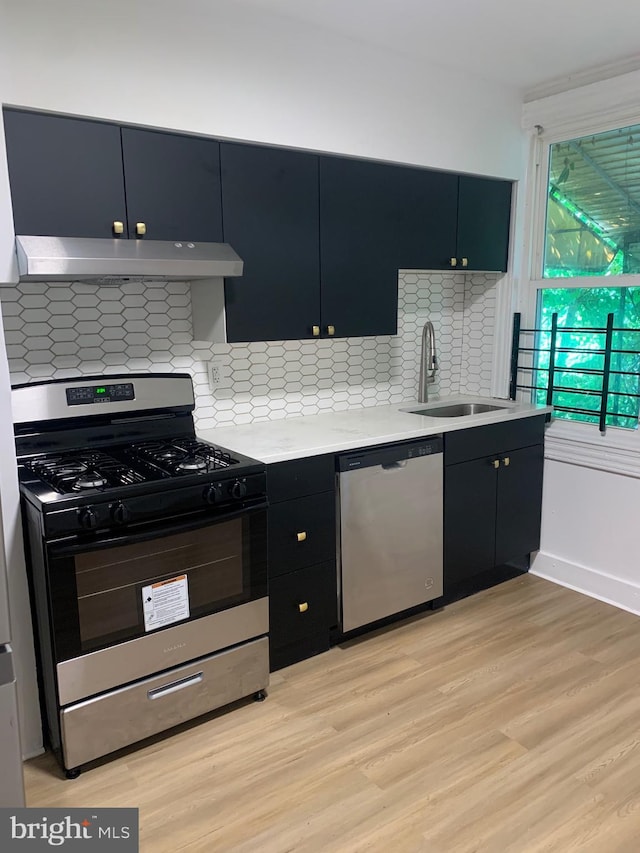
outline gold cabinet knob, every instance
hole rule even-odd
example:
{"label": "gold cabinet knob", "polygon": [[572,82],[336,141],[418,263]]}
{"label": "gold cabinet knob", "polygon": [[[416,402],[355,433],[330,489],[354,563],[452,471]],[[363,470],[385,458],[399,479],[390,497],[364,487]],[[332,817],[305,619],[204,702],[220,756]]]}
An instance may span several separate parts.
{"label": "gold cabinet knob", "polygon": [[144,236],[146,233],[146,224],[143,222],[137,222],[136,225],[136,235],[139,236]]}
{"label": "gold cabinet knob", "polygon": [[307,539],[307,535],[306,531],[300,531],[302,532],[297,532],[296,537],[296,538],[298,542],[302,542],[306,540]]}
{"label": "gold cabinet knob", "polygon": [[451,257],[450,260],[450,266],[452,267],[456,267],[457,265],[457,258],[453,257]]}
{"label": "gold cabinet knob", "polygon": [[313,325],[312,328],[312,334],[315,338],[320,336],[320,326],[318,325]]}
{"label": "gold cabinet knob", "polygon": [[510,465],[510,457],[506,456],[508,457],[504,457],[502,461],[504,466],[506,467]]}
{"label": "gold cabinet knob", "polygon": [[124,230],[124,223],[121,221],[113,221],[112,227],[114,235],[119,235],[123,234]]}
{"label": "gold cabinet knob", "polygon": [[496,459],[494,460],[492,460],[493,467],[497,470],[500,466],[500,461]]}
{"label": "gold cabinet knob", "polygon": [[308,602],[302,602],[298,604],[298,608],[300,613],[302,613],[307,612],[309,607]]}
{"label": "gold cabinet knob", "polygon": [[462,266],[464,267],[468,267],[468,258],[462,258]]}
{"label": "gold cabinet knob", "polygon": [[335,335],[335,327],[332,325],[328,325],[327,328],[327,333],[330,337],[331,336]]}

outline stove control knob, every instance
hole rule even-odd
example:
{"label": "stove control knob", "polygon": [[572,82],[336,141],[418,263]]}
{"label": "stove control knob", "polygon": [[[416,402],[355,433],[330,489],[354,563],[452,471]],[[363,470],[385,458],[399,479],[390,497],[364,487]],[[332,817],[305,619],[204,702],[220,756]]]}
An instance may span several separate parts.
{"label": "stove control knob", "polygon": [[97,527],[98,519],[93,507],[87,506],[78,510],[78,519],[81,526],[86,529],[93,529]]}
{"label": "stove control knob", "polygon": [[117,524],[126,524],[130,518],[130,511],[126,505],[121,502],[111,505],[111,519]]}
{"label": "stove control knob", "polygon": [[233,499],[239,500],[246,496],[247,492],[246,482],[240,480],[236,480],[230,487],[230,493]]}
{"label": "stove control knob", "polygon": [[221,501],[223,497],[222,489],[222,485],[219,483],[214,483],[209,486],[205,489],[204,496],[205,501],[209,504],[212,505]]}

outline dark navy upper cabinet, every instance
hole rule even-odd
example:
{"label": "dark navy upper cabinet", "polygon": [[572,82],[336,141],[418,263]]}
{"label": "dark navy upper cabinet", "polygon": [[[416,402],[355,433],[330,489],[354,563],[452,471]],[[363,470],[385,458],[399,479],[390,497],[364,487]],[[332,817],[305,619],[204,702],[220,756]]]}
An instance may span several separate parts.
{"label": "dark navy upper cabinet", "polygon": [[457,249],[455,254],[457,266],[478,271],[507,271],[511,207],[512,183],[508,181],[468,176],[459,176],[458,206]]}
{"label": "dark navy upper cabinet", "polygon": [[19,234],[218,242],[228,241],[244,260],[244,277],[225,282],[226,329],[229,342],[396,334],[399,269],[439,270],[448,269],[499,271],[507,269],[512,183],[380,162],[237,143],[8,108],[3,111],[15,230]]}
{"label": "dark navy upper cabinet", "polygon": [[5,109],[4,114],[7,154],[16,234],[87,237],[124,237],[169,240],[217,241],[222,240],[222,221],[220,187],[219,144],[216,140],[123,127],[106,123],[17,110]]}
{"label": "dark navy upper cabinet", "polygon": [[4,109],[4,122],[15,230],[17,234],[89,237],[113,237],[114,222],[120,222],[125,233],[127,225],[120,133],[120,128],[111,124],[10,109]]}
{"label": "dark navy upper cabinet", "polygon": [[299,339],[311,337],[320,327],[319,217],[318,208],[318,156],[303,152],[223,142],[220,146],[225,241],[231,244],[245,263],[241,280],[228,279],[225,283],[227,338],[230,342],[264,340]]}
{"label": "dark navy upper cabinet", "polygon": [[145,235],[148,239],[163,240],[184,240],[206,242],[222,241],[222,213],[221,206],[219,142],[209,139],[133,128],[123,127],[121,132],[128,219],[128,236],[134,239]]}
{"label": "dark navy upper cabinet", "polygon": [[448,248],[447,243],[455,239],[456,193],[456,176],[388,164],[335,157],[320,157],[321,307],[323,333],[338,336],[395,334],[397,329],[397,303],[398,269],[441,267]]}

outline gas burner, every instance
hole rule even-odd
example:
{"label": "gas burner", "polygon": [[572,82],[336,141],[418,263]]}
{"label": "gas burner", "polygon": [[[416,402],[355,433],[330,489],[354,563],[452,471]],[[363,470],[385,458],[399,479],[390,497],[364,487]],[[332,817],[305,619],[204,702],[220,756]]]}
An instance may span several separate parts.
{"label": "gas burner", "polygon": [[78,491],[88,489],[92,489],[104,487],[108,483],[107,479],[93,472],[92,473],[78,478],[72,486],[72,491]]}
{"label": "gas burner", "polygon": [[182,459],[187,455],[185,450],[175,447],[164,447],[155,452],[155,455],[161,460],[169,462],[178,459]]}
{"label": "gas burner", "polygon": [[79,462],[77,463],[65,463],[58,466],[51,466],[49,469],[59,477],[64,477],[77,476],[87,471],[89,467],[84,463]]}
{"label": "gas burner", "polygon": [[207,464],[206,460],[200,457],[187,457],[176,466],[176,471],[199,471],[207,469]]}

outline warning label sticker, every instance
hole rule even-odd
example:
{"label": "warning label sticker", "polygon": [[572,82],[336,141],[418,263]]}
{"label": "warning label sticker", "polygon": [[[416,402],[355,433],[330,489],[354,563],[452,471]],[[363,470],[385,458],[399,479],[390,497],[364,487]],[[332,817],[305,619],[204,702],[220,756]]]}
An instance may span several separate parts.
{"label": "warning label sticker", "polygon": [[150,631],[190,617],[188,586],[187,574],[146,586],[142,588],[142,595],[145,631]]}

